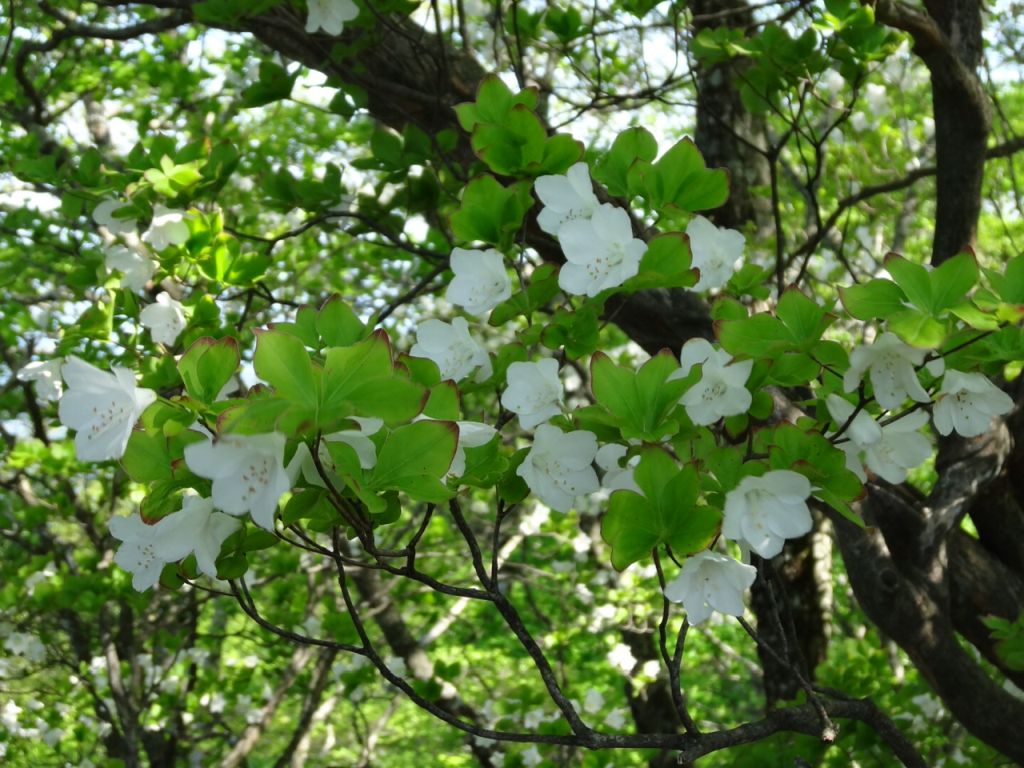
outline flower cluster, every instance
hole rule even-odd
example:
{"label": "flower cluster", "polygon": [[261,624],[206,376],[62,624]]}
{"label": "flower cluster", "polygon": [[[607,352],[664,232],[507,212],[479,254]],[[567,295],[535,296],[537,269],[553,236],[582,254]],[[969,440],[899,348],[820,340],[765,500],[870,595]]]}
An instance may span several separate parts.
{"label": "flower cluster", "polygon": [[619,286],[638,273],[641,259],[647,247],[643,241],[635,238],[628,214],[622,209],[607,203],[601,204],[594,193],[586,163],[576,163],[565,175],[542,176],[536,180],[534,189],[544,206],[537,221],[543,230],[557,237],[566,259],[558,278],[559,286],[568,293],[593,297],[605,290]]}

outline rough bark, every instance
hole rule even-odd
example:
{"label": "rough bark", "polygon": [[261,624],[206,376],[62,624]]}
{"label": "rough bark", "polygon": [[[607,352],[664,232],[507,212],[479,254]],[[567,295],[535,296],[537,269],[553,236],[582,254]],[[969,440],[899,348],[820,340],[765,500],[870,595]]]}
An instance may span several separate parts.
{"label": "rough bark", "polygon": [[981,203],[981,187],[984,175],[986,144],[991,125],[991,107],[977,72],[982,56],[982,3],[978,0],[925,0],[925,11],[898,1],[882,0],[875,5],[878,19],[883,23],[911,33],[915,50],[930,71],[935,127],[936,161],[936,218],[931,261],[935,266],[974,244]]}
{"label": "rough bark", "polygon": [[[1002,431],[993,445],[962,456],[962,474],[952,464],[944,465],[944,475],[969,479],[967,489],[955,494],[947,482],[926,501],[883,485],[872,485],[862,507],[870,526],[866,531],[838,518],[834,525],[854,590],[869,617],[908,654],[953,713],[971,732],[1018,762],[1024,761],[1024,704],[1006,694],[959,644],[958,632],[979,645],[986,657],[998,661],[976,629],[979,610],[1002,612],[1024,593],[1019,547],[1020,504],[982,508],[994,490],[1018,498],[1019,471],[1007,476],[1006,464],[1018,468],[1020,459]],[[241,27],[281,54],[366,88],[373,116],[390,125],[416,124],[431,133],[456,126],[451,106],[472,97],[483,71],[478,63],[407,21],[382,20],[371,30],[346,31],[344,42],[356,45],[349,59],[332,59],[330,38],[306,34],[295,16],[278,10],[243,20]],[[988,107],[975,72],[980,49],[980,4],[975,0],[928,1],[928,12],[890,0],[878,0],[876,13],[883,22],[912,33],[916,50],[932,72],[936,122],[938,210],[932,262],[939,263],[972,241],[980,204],[980,187],[988,125]],[[684,291],[642,293],[611,308],[615,321],[648,350],[678,346],[693,334],[708,335],[711,325],[701,300]],[[979,521],[980,542],[967,541],[957,526],[968,509]],[[154,1],[151,6],[189,8],[191,3]],[[1007,516],[1016,523],[1011,533],[1001,528]]]}

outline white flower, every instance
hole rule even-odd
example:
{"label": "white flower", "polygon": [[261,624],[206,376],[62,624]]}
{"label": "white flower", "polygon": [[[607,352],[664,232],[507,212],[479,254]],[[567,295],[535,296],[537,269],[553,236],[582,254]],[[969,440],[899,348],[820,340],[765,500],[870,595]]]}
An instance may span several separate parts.
{"label": "white flower", "polygon": [[60,371],[64,361],[59,358],[47,361],[34,361],[27,364],[18,371],[17,380],[24,382],[35,382],[35,387],[38,397],[45,401],[56,401],[62,394],[62,382],[60,376]]}
{"label": "white flower", "polygon": [[543,759],[536,745],[532,745],[523,751],[520,756],[524,766],[530,767],[539,765]]}
{"label": "white flower", "polygon": [[621,461],[627,453],[627,447],[619,444],[608,444],[601,447],[597,452],[595,459],[596,463],[605,473],[602,479],[602,488],[608,491],[623,490],[628,490],[643,496],[643,491],[636,483],[634,477],[634,471],[639,462],[641,457],[637,455],[629,459],[625,467],[621,467]]}
{"label": "white flower", "polygon": [[358,7],[350,0],[308,0],[308,15],[305,30],[309,33],[314,33],[318,30],[323,30],[326,34],[334,36],[340,35],[346,22],[354,20],[359,14]]}
{"label": "white flower", "polygon": [[637,661],[629,646],[619,642],[606,656],[609,663],[621,671],[625,674],[629,674],[635,666]]}
{"label": "white flower", "polygon": [[564,393],[558,374],[559,365],[556,360],[549,358],[535,362],[515,362],[510,365],[507,371],[508,386],[501,396],[501,405],[518,415],[521,426],[525,429],[530,429],[561,413],[564,402]]}
{"label": "white flower", "polygon": [[726,494],[722,534],[728,538],[747,545],[761,557],[772,558],[781,552],[785,540],[807,534],[812,528],[812,519],[806,501],[811,492],[811,483],[805,476],[789,470],[772,470],[759,477],[753,476],[744,477],[736,488]]}
{"label": "white flower", "polygon": [[543,424],[536,429],[533,445],[523,462],[516,471],[541,501],[556,511],[567,512],[580,495],[592,493],[600,488],[596,473],[591,465],[595,458],[598,449],[596,436],[592,432],[582,430],[566,433],[551,425]]}
{"label": "white flower", "polygon": [[703,216],[697,215],[689,222],[686,231],[689,240],[692,257],[692,266],[699,269],[700,277],[692,290],[699,291],[722,287],[728,282],[735,270],[737,261],[742,258],[745,240],[742,233],[732,229],[718,227]]}
{"label": "white flower", "polygon": [[449,470],[447,475],[458,478],[462,476],[466,469],[466,461],[465,448],[481,447],[490,441],[498,433],[495,428],[483,423],[467,421],[457,421],[459,434],[456,450]]}
{"label": "white flower", "polygon": [[123,569],[133,574],[132,585],[138,591],[145,591],[155,585],[166,562],[156,554],[156,526],[146,524],[137,512],[127,517],[114,517],[109,524],[110,532],[114,537],[122,542],[114,557],[115,563]]}
{"label": "white flower", "polygon": [[[882,437],[882,429],[865,409],[858,411],[856,416],[842,435],[861,448],[879,441]],[[855,409],[852,403],[833,393],[826,398],[826,404],[831,417],[840,427],[848,422],[853,414]]]}
{"label": "white flower", "polygon": [[[342,442],[352,447],[357,455],[361,469],[372,469],[376,463],[376,446],[369,436],[376,434],[383,426],[383,420],[371,417],[353,417],[349,419],[357,424],[358,429],[343,430],[325,435],[322,440],[330,442]],[[327,467],[333,468],[333,463],[325,446],[321,445],[320,457]],[[317,476],[318,484],[323,485],[323,480]],[[311,456],[308,463],[313,466]]]}
{"label": "white flower", "polygon": [[[918,466],[931,454],[931,446],[927,438],[918,431],[927,421],[927,414],[923,411],[916,411],[882,428],[867,412],[862,410],[858,413],[842,436],[848,438],[835,446],[845,452],[847,467],[863,481],[868,480],[861,461],[862,454],[867,465],[875,474],[892,483],[902,483],[906,478],[908,470]],[[828,409],[834,420],[841,425],[848,421],[854,410],[854,405],[833,393],[827,399]]]}
{"label": "white flower", "polygon": [[929,402],[930,398],[919,382],[914,368],[923,363],[926,352],[903,343],[893,332],[885,332],[871,345],[861,345],[854,349],[850,356],[850,367],[845,374],[843,381],[845,391],[851,392],[857,389],[865,372],[869,373],[876,401],[886,410],[900,407],[908,396],[918,402]]}
{"label": "white flower", "polygon": [[589,714],[597,714],[604,706],[605,700],[602,694],[596,688],[590,688],[585,695],[583,706],[583,710]]}
{"label": "white flower", "polygon": [[979,373],[965,373],[951,369],[946,371],[933,412],[934,423],[940,434],[947,435],[954,431],[965,437],[975,437],[989,430],[993,417],[1007,413],[1014,407],[1012,398],[993,384],[987,377]]}
{"label": "white flower", "polygon": [[117,270],[122,272],[121,285],[128,290],[135,291],[143,289],[152,277],[156,269],[156,263],[146,256],[134,250],[122,245],[114,245],[105,249],[105,266],[109,271]]}
{"label": "white flower", "polygon": [[447,289],[446,297],[449,302],[462,307],[468,312],[475,315],[487,312],[511,296],[511,281],[505,268],[503,255],[493,248],[483,251],[454,248],[450,258],[450,264],[454,276]]}
{"label": "white flower", "polygon": [[157,557],[169,562],[179,561],[194,552],[199,570],[210,577],[217,578],[215,563],[224,541],[242,525],[239,520],[214,510],[214,501],[191,494],[183,497],[181,509],[163,518],[152,527],[155,534],[154,551]]}
{"label": "white flower", "polygon": [[133,373],[125,368],[114,367],[112,373],[105,372],[73,356],[62,366],[63,377],[69,388],[59,402],[58,412],[61,423],[77,431],[75,438],[76,456],[83,461],[97,461],[120,458],[123,454],[135,423],[144,410],[158,398],[153,390],[136,387]]}
{"label": "white flower", "polygon": [[744,611],[743,595],[756,579],[756,569],[725,555],[705,550],[689,557],[685,560],[679,575],[666,585],[664,592],[667,599],[683,604],[690,624],[698,624],[708,619],[713,610],[735,616],[742,616]]}
{"label": "white flower", "polygon": [[105,227],[112,235],[123,234],[133,231],[136,227],[136,219],[115,218],[114,213],[121,208],[126,207],[124,203],[111,198],[106,198],[96,205],[93,211],[92,218],[97,225]]}
{"label": "white flower", "polygon": [[[882,439],[865,447],[865,461],[870,470],[890,483],[901,483],[906,480],[907,470],[916,468],[932,454],[932,447],[927,437],[917,431],[928,422],[928,414],[924,411],[916,411],[882,427]],[[856,472],[864,481],[863,472]]]}
{"label": "white flower", "polygon": [[185,220],[186,212],[170,208],[158,203],[154,208],[153,216],[150,227],[142,237],[153,249],[159,252],[171,245],[182,245],[189,239],[190,235],[189,227]]}
{"label": "white flower", "polygon": [[694,365],[702,364],[701,378],[681,396],[680,401],[692,421],[698,425],[710,425],[727,416],[737,415],[746,412],[752,403],[752,396],[745,386],[753,366],[753,360],[733,362],[731,356],[723,350],[717,350],[705,339],[695,338],[684,344],[680,356],[680,368],[669,376],[669,381],[685,377]]}
{"label": "white flower", "polygon": [[285,436],[277,432],[257,435],[230,434],[221,436],[216,442],[208,441],[191,444],[185,448],[184,457],[187,465],[196,475],[213,480],[212,497],[215,507],[235,516],[249,512],[256,524],[268,530],[274,530],[274,515],[280,497],[291,488],[292,483],[283,463],[283,455],[286,441]]}
{"label": "white flower", "polygon": [[492,372],[490,359],[485,349],[470,335],[467,320],[457,316],[450,324],[436,319],[425,320],[417,326],[417,340],[410,351],[411,355],[430,359],[438,365],[442,379],[450,379],[458,381],[470,375],[474,369],[480,368],[477,379],[482,380],[490,376]]}
{"label": "white flower", "polygon": [[593,296],[604,290],[618,286],[638,273],[641,259],[648,246],[641,240],[634,238],[629,218],[625,211],[610,204],[603,204],[587,219],[573,219],[563,224],[559,231],[559,239],[567,262],[559,270],[558,285],[569,294]]}
{"label": "white flower", "polygon": [[538,197],[544,205],[537,219],[540,228],[549,234],[560,237],[561,225],[568,221],[590,218],[598,208],[599,202],[594,192],[586,163],[580,162],[572,166],[565,175],[548,175],[537,178],[534,188]]}
{"label": "white flower", "polygon": [[173,298],[166,292],[161,292],[156,298],[156,302],[148,305],[140,311],[140,324],[149,329],[153,341],[170,346],[174,344],[178,336],[185,328],[187,324],[182,304]]}

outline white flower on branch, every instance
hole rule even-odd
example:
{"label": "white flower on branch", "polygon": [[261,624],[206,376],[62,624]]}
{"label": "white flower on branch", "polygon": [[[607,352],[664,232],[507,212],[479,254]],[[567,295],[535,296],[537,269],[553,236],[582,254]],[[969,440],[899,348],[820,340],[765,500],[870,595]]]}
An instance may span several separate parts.
{"label": "white flower on branch", "polygon": [[454,248],[450,258],[450,264],[454,276],[447,289],[446,297],[449,302],[462,307],[469,313],[475,315],[486,313],[511,296],[511,281],[505,268],[504,257],[495,248],[483,251]]}
{"label": "white flower on branch", "polygon": [[951,369],[946,371],[933,412],[933,417],[936,428],[943,436],[955,431],[965,437],[975,437],[989,430],[993,418],[1008,413],[1014,406],[1012,398],[1001,390],[984,375],[979,373],[965,373]]}
{"label": "white flower on branch", "polygon": [[553,425],[543,424],[536,429],[533,444],[525,459],[516,471],[544,504],[557,511],[565,512],[572,508],[578,497],[598,490],[600,485],[592,465],[598,449],[596,436],[592,432],[581,430],[565,433]]}
{"label": "white flower on branch", "polygon": [[694,365],[702,364],[701,378],[681,396],[680,401],[692,421],[698,425],[710,425],[725,417],[744,413],[751,407],[752,395],[745,386],[752,370],[753,360],[734,362],[731,356],[723,350],[715,349],[707,340],[698,338],[689,340],[683,347],[680,356],[680,368],[669,376],[669,380],[684,378]]}
{"label": "white flower on branch", "polygon": [[132,574],[132,584],[134,589],[141,592],[153,587],[159,579],[162,570],[167,561],[157,555],[156,548],[157,533],[154,525],[146,524],[137,511],[128,517],[114,517],[109,524],[110,534],[122,542],[115,555],[114,561],[118,566]]}
{"label": "white flower on branch", "polygon": [[108,270],[112,271],[116,270],[122,272],[121,285],[125,290],[136,291],[144,289],[156,270],[156,263],[146,256],[132,249],[122,245],[114,245],[105,249],[105,265]]}
{"label": "white flower on branch", "polygon": [[359,13],[359,9],[352,0],[308,0],[308,14],[305,29],[307,33],[314,33],[320,30],[329,35],[334,36],[340,35],[343,30],[345,23],[356,19]]}
{"label": "white flower on branch", "polygon": [[564,402],[564,392],[558,374],[558,361],[549,358],[534,362],[515,362],[510,365],[507,372],[508,386],[501,396],[501,405],[518,415],[521,426],[525,429],[530,429],[561,413]]}
{"label": "white flower on branch", "polygon": [[184,455],[187,466],[198,476],[213,480],[212,499],[216,508],[235,516],[249,513],[256,524],[268,530],[274,530],[274,516],[280,497],[291,488],[292,482],[283,462],[286,438],[277,432],[257,435],[229,434],[220,436],[217,440],[194,443],[185,448]]}
{"label": "white flower on branch", "polygon": [[811,531],[812,519],[806,501],[811,492],[811,483],[804,475],[788,470],[772,470],[761,476],[745,476],[737,486],[726,494],[722,532],[727,538],[746,545],[763,558],[772,558],[781,552],[785,540],[801,536]]}
{"label": "white flower on branch", "polygon": [[172,245],[182,245],[190,238],[190,231],[185,219],[187,214],[183,211],[169,208],[161,204],[155,205],[150,227],[142,237],[143,241],[148,243],[153,249],[159,252]]}
{"label": "white flower on branch", "polygon": [[930,398],[918,380],[915,368],[923,363],[926,351],[909,346],[891,332],[885,332],[870,345],[861,345],[855,348],[850,356],[850,366],[844,376],[843,383],[846,393],[856,390],[866,371],[873,387],[875,400],[885,409],[894,409],[900,407],[908,396],[918,402],[929,402]]}
{"label": "white flower on branch", "polygon": [[138,221],[133,218],[124,218],[114,217],[117,211],[127,206],[123,202],[107,197],[95,206],[92,216],[93,220],[97,225],[105,227],[111,235],[124,234],[134,231]]}
{"label": "white flower on branch", "polygon": [[197,566],[201,572],[213,578],[217,576],[215,563],[224,542],[229,536],[241,527],[241,522],[235,518],[214,510],[214,501],[192,494],[183,497],[181,509],[161,519],[151,528],[155,536],[152,546],[156,556],[168,562],[177,562],[194,552]]}
{"label": "white flower on branch", "polygon": [[681,571],[664,589],[665,597],[671,601],[683,604],[690,624],[699,624],[708,619],[713,611],[740,617],[744,612],[743,594],[756,579],[756,568],[740,562],[731,557],[706,550],[689,557],[684,561]]}
{"label": "white flower on branch", "polygon": [[687,224],[686,233],[689,240],[692,259],[691,266],[699,268],[700,278],[692,290],[699,291],[722,287],[728,282],[735,270],[737,262],[742,258],[745,240],[742,233],[732,229],[718,227],[703,216],[697,215]]}
{"label": "white flower on branch", "polygon": [[[901,483],[906,480],[907,471],[920,465],[931,453],[931,445],[926,437],[918,431],[927,421],[927,414],[923,411],[916,411],[882,427],[866,411],[861,410],[853,419],[843,436],[847,439],[836,444],[846,455],[846,466],[863,481],[867,480],[863,462],[875,474],[892,483]],[[829,412],[839,425],[845,424],[854,413],[854,405],[833,393],[826,400]]]}
{"label": "white flower on branch", "polygon": [[610,204],[602,204],[589,219],[573,219],[563,224],[559,231],[559,239],[567,262],[559,270],[558,285],[567,293],[592,297],[607,289],[616,287],[638,273],[641,259],[647,248],[646,243],[634,237],[629,218],[625,211]]}
{"label": "white flower on branch", "polygon": [[457,316],[450,324],[436,319],[426,320],[418,325],[416,336],[417,340],[410,351],[411,356],[428,358],[437,364],[443,379],[462,380],[471,374],[475,369],[479,369],[477,380],[484,380],[493,373],[490,359],[485,349],[470,335],[467,320]]}
{"label": "white flower on branch", "polygon": [[83,461],[98,461],[119,458],[123,455],[134,425],[144,410],[158,398],[153,390],[136,387],[134,373],[124,368],[114,367],[112,373],[105,372],[72,355],[61,369],[68,390],[59,401],[58,412],[61,423],[77,431],[75,438],[76,456]]}
{"label": "white flower on branch", "polygon": [[149,329],[153,341],[167,345],[172,346],[181,332],[185,329],[187,323],[182,304],[173,298],[166,292],[161,292],[156,298],[155,303],[149,304],[140,311],[140,324]]}
{"label": "white flower on branch", "polygon": [[562,225],[569,221],[590,219],[600,204],[593,190],[588,167],[585,162],[577,162],[563,175],[548,175],[537,178],[534,188],[536,195],[544,205],[537,218],[538,224],[542,230],[559,238]]}
{"label": "white flower on branch", "polygon": [[24,382],[34,382],[37,396],[43,401],[55,401],[60,398],[62,391],[62,383],[60,373],[64,360],[60,358],[46,361],[34,361],[27,364],[20,369],[17,374],[17,380]]}

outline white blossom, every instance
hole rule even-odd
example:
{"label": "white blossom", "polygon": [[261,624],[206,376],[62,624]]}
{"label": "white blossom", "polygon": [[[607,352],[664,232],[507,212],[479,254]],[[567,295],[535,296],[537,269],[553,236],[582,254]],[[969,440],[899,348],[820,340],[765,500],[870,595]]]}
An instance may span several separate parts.
{"label": "white blossom", "polygon": [[320,30],[331,36],[337,36],[341,34],[345,23],[356,19],[359,13],[359,9],[352,0],[307,0],[308,14],[305,29],[307,33],[314,33]]}
{"label": "white blossom", "polygon": [[430,359],[438,365],[442,379],[462,380],[479,368],[477,379],[482,380],[490,376],[492,372],[490,359],[485,349],[470,335],[467,320],[457,316],[450,324],[436,319],[430,319],[420,323],[417,328],[416,342],[410,351],[411,355]]}
{"label": "white blossom", "polygon": [[62,391],[62,384],[60,372],[64,363],[63,359],[58,358],[53,360],[43,361],[34,361],[27,364],[20,369],[17,374],[17,380],[24,382],[34,382],[37,396],[44,401],[54,401],[60,398]]}
{"label": "white blossom", "polygon": [[[352,447],[357,455],[361,469],[372,469],[376,464],[376,445],[369,437],[380,431],[383,426],[383,419],[371,417],[359,417],[351,416],[350,420],[356,423],[357,429],[342,430],[324,435],[323,440],[329,442],[342,442]],[[320,458],[328,467],[333,468],[333,463],[325,446],[321,445]],[[308,463],[313,466],[311,456]],[[319,484],[323,483],[322,479],[318,478]]]}
{"label": "white blossom", "polygon": [[583,706],[584,713],[592,714],[597,714],[604,706],[605,700],[600,691],[594,688],[587,689],[584,699]]}
{"label": "white blossom", "polygon": [[[891,483],[902,483],[906,479],[907,471],[920,465],[931,453],[931,445],[926,437],[918,431],[927,421],[927,412],[915,411],[882,428],[866,411],[860,410],[842,436],[848,439],[835,445],[846,454],[846,466],[863,481],[868,480],[862,462],[862,458],[872,472]],[[834,420],[841,425],[847,422],[854,411],[854,405],[833,393],[827,399],[828,409]]]}
{"label": "white blossom", "polygon": [[548,175],[537,178],[534,188],[538,197],[544,205],[536,220],[541,229],[551,235],[560,237],[560,229],[565,222],[582,219],[590,219],[600,204],[594,192],[586,162],[575,163],[564,175]]}
{"label": "white blossom", "polygon": [[136,387],[134,374],[125,368],[114,367],[109,374],[72,355],[62,367],[62,373],[69,390],[60,399],[58,412],[61,423],[77,431],[75,438],[76,456],[83,461],[99,461],[122,457],[133,428],[142,412],[158,398],[153,390]]}
{"label": "white blossom", "polygon": [[761,476],[745,476],[737,486],[726,494],[722,532],[725,537],[748,546],[761,557],[772,558],[780,553],[786,539],[802,536],[811,530],[812,520],[806,501],[811,492],[811,483],[804,475],[788,470],[772,470]]}
{"label": "white blossom", "polygon": [[924,363],[925,350],[914,348],[904,343],[893,332],[884,332],[872,345],[861,345],[855,348],[850,356],[850,366],[844,376],[843,382],[846,393],[856,390],[866,371],[873,387],[875,399],[886,410],[900,407],[908,396],[918,402],[929,402],[930,398],[919,382],[914,368]]}
{"label": "white blossom", "polygon": [[133,575],[132,584],[137,591],[146,591],[157,583],[166,561],[156,553],[156,540],[157,534],[155,525],[146,525],[137,511],[128,517],[114,517],[109,524],[111,535],[122,542],[115,555],[114,560],[116,564]]}
{"label": "white blossom", "polygon": [[536,362],[515,362],[510,365],[507,372],[508,386],[501,396],[501,405],[518,415],[521,426],[525,429],[531,429],[561,413],[564,402],[564,392],[558,374],[558,362],[550,357]]}
{"label": "white blossom", "polygon": [[740,562],[731,557],[705,550],[686,558],[679,574],[666,585],[664,592],[667,599],[684,605],[690,625],[706,621],[714,611],[739,617],[744,613],[743,595],[756,579],[756,568]]}
{"label": "white blossom", "polygon": [[602,204],[589,219],[575,219],[565,222],[559,230],[559,239],[567,262],[561,267],[558,278],[559,286],[567,293],[592,297],[607,289],[616,287],[638,273],[641,259],[648,246],[641,240],[634,238],[629,218],[625,211],[610,204]]}
{"label": "white blossom", "polygon": [[617,490],[628,490],[643,496],[643,492],[634,479],[634,471],[640,460],[640,455],[632,456],[623,468],[621,461],[625,456],[628,450],[626,446],[612,443],[602,446],[597,452],[595,459],[596,463],[604,472],[601,484],[604,489],[610,492]]}
{"label": "white blossom", "polygon": [[142,237],[153,249],[159,252],[171,245],[182,245],[189,239],[190,235],[189,227],[185,220],[186,215],[184,211],[169,208],[161,204],[155,205],[150,227]]}
{"label": "white blossom", "polygon": [[156,263],[146,256],[134,250],[122,245],[114,245],[105,249],[105,265],[108,270],[112,271],[116,270],[122,272],[121,286],[127,290],[136,291],[144,289],[156,270]]}
{"label": "white blossom", "polygon": [[752,395],[745,386],[753,367],[753,360],[734,362],[731,356],[723,350],[716,349],[705,339],[695,338],[684,344],[680,356],[680,368],[669,376],[669,380],[684,378],[694,365],[702,364],[701,378],[681,396],[680,401],[692,421],[698,425],[710,425],[722,418],[747,412],[752,402]]}
{"label": "white blossom", "polygon": [[692,259],[691,265],[699,269],[700,277],[693,290],[699,291],[722,287],[728,282],[735,270],[737,262],[742,258],[745,240],[743,234],[733,229],[719,228],[703,216],[697,215],[688,224],[686,231],[689,240]]}
{"label": "white blossom", "polygon": [[494,248],[483,251],[454,248],[450,258],[450,264],[454,276],[447,289],[446,297],[449,302],[462,307],[469,313],[475,315],[486,313],[511,296],[511,281],[504,265],[504,256]]}
{"label": "white blossom", "polygon": [[149,304],[140,311],[140,324],[149,329],[153,341],[167,345],[172,346],[187,324],[182,304],[173,298],[166,292],[161,292],[156,298],[155,303]]}
{"label": "white blossom", "polygon": [[595,458],[598,449],[596,436],[592,432],[582,430],[565,433],[553,425],[543,424],[536,429],[533,444],[525,459],[516,471],[541,501],[556,511],[565,512],[573,506],[579,496],[591,493],[600,488],[596,473],[591,465]]}
{"label": "white blossom", "polygon": [[185,448],[184,457],[187,465],[196,475],[213,480],[212,499],[215,507],[232,515],[250,513],[254,522],[267,530],[274,530],[274,515],[280,497],[291,488],[292,482],[282,460],[286,441],[285,436],[277,432],[257,435],[229,434],[220,436],[217,440],[194,443]]}
{"label": "white blossom", "polygon": [[609,663],[616,668],[628,675],[636,665],[637,661],[629,646],[623,643],[617,643],[613,648],[606,656]]}
{"label": "white blossom", "polygon": [[974,437],[989,431],[993,417],[1008,413],[1014,406],[1012,398],[1001,390],[984,375],[979,373],[965,373],[951,369],[946,371],[933,410],[933,417],[936,428],[943,436],[955,431],[965,437]]}
{"label": "white blossom", "polygon": [[163,518],[154,525],[155,540],[153,545],[156,556],[168,562],[179,561],[191,553],[195,553],[197,568],[205,574],[216,579],[216,561],[224,541],[242,525],[239,520],[215,510],[213,500],[190,494],[183,497],[181,509]]}
{"label": "white blossom", "polygon": [[448,474],[452,477],[460,477],[466,472],[466,460],[465,449],[480,447],[486,444],[498,433],[494,427],[483,423],[468,421],[457,422],[459,432],[457,446]]}
{"label": "white blossom", "polygon": [[122,202],[111,198],[106,198],[96,205],[93,211],[92,218],[97,225],[104,227],[113,235],[124,234],[135,230],[137,223],[136,219],[130,218],[115,218],[114,214],[120,209],[127,206]]}

